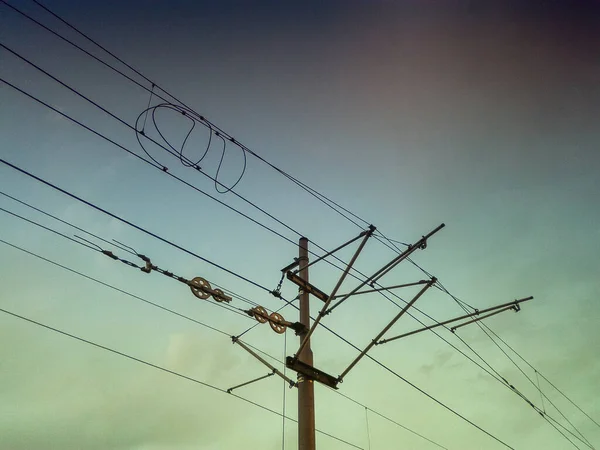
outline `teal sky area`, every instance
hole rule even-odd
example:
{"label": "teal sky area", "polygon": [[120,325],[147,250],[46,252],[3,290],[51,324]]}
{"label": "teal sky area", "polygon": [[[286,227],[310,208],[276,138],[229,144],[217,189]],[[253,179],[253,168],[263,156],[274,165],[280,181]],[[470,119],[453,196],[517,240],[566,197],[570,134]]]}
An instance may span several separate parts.
{"label": "teal sky area", "polygon": [[[375,225],[377,236],[369,240],[341,290],[345,293],[440,224],[446,223],[411,260],[404,261],[379,281],[384,287],[434,277],[470,311],[533,296],[516,315],[511,310],[452,332],[442,327],[374,347],[365,357],[348,374],[336,392],[316,383],[317,446],[321,449],[591,449],[600,447],[600,308],[599,303],[600,193],[600,5],[596,2],[397,1],[299,2],[116,2],[45,0],[42,4],[118,56],[118,61],[31,0],[0,2],[0,152],[2,160],[25,170],[220,266],[210,264],[82,203],[2,163],[0,181],[0,449],[178,450],[248,448],[297,449],[297,393],[274,376],[227,393],[227,389],[268,373],[269,369],[229,339],[258,323],[242,311],[259,304],[295,323],[298,311],[268,293],[278,285],[282,268],[298,256],[298,237],[307,236],[312,260]],[[374,293],[350,298],[321,321],[356,347],[364,348],[420,289],[411,286],[383,296]],[[230,305],[194,297],[188,286],[154,272],[147,274],[93,251],[95,244],[139,265],[143,261],[110,241],[115,239],[150,257],[154,265],[188,279],[199,276],[235,294]],[[390,337],[466,313],[452,296],[431,287],[385,336]],[[312,336],[315,367],[338,377],[359,352],[320,326]],[[298,338],[291,330],[279,335],[261,323],[241,338],[262,351],[278,369],[297,350]],[[166,91],[215,125],[211,130],[198,122],[186,142],[184,157],[201,166],[196,171],[148,140],[165,138],[176,154],[191,126],[187,116],[166,108],[143,110],[160,104]],[[342,272],[323,260],[310,268],[310,281],[329,294]],[[122,353],[112,353],[19,318],[12,313]],[[42,24],[128,76],[130,80],[38,25]],[[297,295],[297,286],[285,279],[280,293],[289,301]],[[216,126],[254,153],[220,140]],[[340,250],[339,259],[348,262],[356,244]],[[63,115],[79,121],[120,146],[90,132]],[[311,298],[311,312],[315,318],[323,302]],[[79,244],[74,234],[90,240],[92,249]],[[122,354],[143,360],[170,372],[126,358]],[[15,88],[54,107],[52,111]],[[286,175],[310,187],[309,193]]]}

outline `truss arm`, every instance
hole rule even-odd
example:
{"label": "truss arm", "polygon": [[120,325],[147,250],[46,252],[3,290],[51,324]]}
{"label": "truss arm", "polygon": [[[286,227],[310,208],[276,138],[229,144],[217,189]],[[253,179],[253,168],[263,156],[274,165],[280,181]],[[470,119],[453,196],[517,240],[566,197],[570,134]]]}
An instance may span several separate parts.
{"label": "truss arm", "polygon": [[454,333],[456,329],[460,328],[467,325],[474,323],[506,311],[513,310],[517,313],[520,309],[521,308],[517,305],[513,305],[493,312],[488,314],[471,320],[457,325],[450,328],[450,331]]}
{"label": "truss arm", "polygon": [[373,285],[376,281],[386,274],[402,261],[410,256],[415,251],[418,249],[424,249],[427,244],[427,239],[432,236],[444,227],[446,225],[442,223],[442,224],[420,239],[415,244],[411,245],[403,252],[389,262],[367,279],[361,283],[354,289],[335,304],[327,310],[325,314],[328,314],[351,296],[355,294],[366,285],[369,284]]}
{"label": "truss arm", "polygon": [[367,290],[356,292],[353,294],[344,294],[336,295],[332,298],[334,299],[347,296],[357,295],[382,291],[385,291],[400,288],[413,286],[417,285],[426,284],[429,280],[420,280],[420,281],[409,283],[402,284],[391,286]]}

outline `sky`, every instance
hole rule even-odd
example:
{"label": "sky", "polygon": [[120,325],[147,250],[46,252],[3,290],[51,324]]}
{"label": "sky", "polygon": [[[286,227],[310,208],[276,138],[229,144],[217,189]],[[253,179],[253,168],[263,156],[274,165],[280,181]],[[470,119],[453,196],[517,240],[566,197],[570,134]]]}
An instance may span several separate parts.
{"label": "sky", "polygon": [[[484,322],[502,341],[490,339],[475,323],[455,331],[424,332],[373,348],[368,354],[397,374],[365,358],[351,370],[337,392],[315,384],[317,445],[321,449],[563,449],[600,447],[600,317],[599,294],[600,210],[596,204],[600,185],[600,87],[600,4],[593,1],[332,1],[322,2],[86,1],[46,0],[42,3],[142,73],[147,80],[85,39],[30,0],[6,1],[126,74],[137,85],[0,3],[0,77],[148,160],[154,159],[178,180],[0,82],[0,158],[217,264],[220,269],[1,164],[0,190],[0,449],[172,450],[250,448],[297,448],[297,392],[275,376],[232,391],[243,400],[200,383],[224,390],[269,373],[269,369],[230,340],[258,322],[235,308],[251,308],[236,296],[227,310],[211,299],[198,300],[182,282],[123,265],[68,239],[84,233],[11,199],[16,198],[109,241],[86,235],[92,242],[140,265],[141,260],[110,243],[113,238],[150,257],[154,265],[189,279],[200,276],[274,312],[286,304],[232,272],[271,290],[278,285],[282,268],[298,257],[298,237],[307,236],[313,259],[351,239],[372,223],[386,237],[411,244],[442,223],[446,224],[412,259],[458,298],[479,309],[534,295],[517,314],[507,311]],[[147,140],[144,152],[132,127],[145,109],[162,101],[147,92],[154,82],[268,162],[355,214],[348,220],[253,155],[221,141],[214,134],[199,173]],[[321,322],[363,349],[399,311],[400,299],[371,294],[352,297]],[[359,352],[319,326],[311,339],[315,366],[337,377]],[[292,331],[277,335],[264,323],[245,333],[242,340],[275,357],[271,362],[283,371],[282,360],[295,352],[299,341]],[[419,298],[414,316],[427,325],[464,314],[456,301],[436,288]],[[154,119],[169,142],[180,146],[191,124],[180,113],[158,108]],[[397,254],[372,237],[354,266],[363,274],[372,274]],[[329,293],[341,275],[339,269],[322,261],[310,267],[310,282]],[[380,280],[386,286],[425,279],[426,275],[406,260]],[[207,148],[209,129],[198,125],[190,136],[184,156],[198,160]],[[18,315],[172,371],[168,373],[8,314]],[[123,120],[116,120],[10,52],[9,48]],[[406,315],[388,332],[390,337],[423,326]],[[551,419],[547,420],[491,373],[505,380]],[[281,294],[290,301],[297,295],[297,286],[284,279]],[[219,332],[149,304],[144,299],[225,332]],[[287,305],[279,312],[290,322],[298,321],[296,309]],[[233,192],[217,193],[214,178],[228,188],[241,176]],[[345,262],[352,257],[356,243],[338,253]],[[144,130],[159,140],[149,113]],[[19,215],[66,235],[58,235],[6,212]],[[409,301],[419,289],[393,291]],[[348,293],[359,281],[349,277],[341,289]],[[323,304],[311,298],[313,318]]]}

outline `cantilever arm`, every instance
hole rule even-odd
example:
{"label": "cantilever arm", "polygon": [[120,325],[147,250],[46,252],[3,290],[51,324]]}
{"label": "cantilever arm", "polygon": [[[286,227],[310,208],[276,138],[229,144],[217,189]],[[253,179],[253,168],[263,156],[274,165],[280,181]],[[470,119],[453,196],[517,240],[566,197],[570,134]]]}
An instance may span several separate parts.
{"label": "cantilever arm", "polygon": [[365,348],[350,364],[338,378],[338,382],[341,382],[346,375],[365,355],[377,342],[408,310],[437,280],[434,276],[411,300],[405,306],[389,323]]}
{"label": "cantilever arm", "polygon": [[286,381],[292,386],[296,386],[296,383],[270,364],[264,359],[251,349],[238,338],[232,335],[232,342],[239,345],[244,349],[253,356],[266,366],[272,370],[272,372],[276,374]]}
{"label": "cantilever arm", "polygon": [[[386,339],[379,340],[376,344],[382,344],[415,334],[442,326],[465,319],[466,319],[493,311],[497,311],[494,314],[519,307],[519,304],[533,299],[535,297],[532,296],[487,308],[482,310],[476,310],[475,312],[444,321],[409,332]],[[469,321],[451,328],[451,330],[455,329],[473,322],[474,321]],[[480,320],[489,317],[491,315],[488,315],[477,318]]]}

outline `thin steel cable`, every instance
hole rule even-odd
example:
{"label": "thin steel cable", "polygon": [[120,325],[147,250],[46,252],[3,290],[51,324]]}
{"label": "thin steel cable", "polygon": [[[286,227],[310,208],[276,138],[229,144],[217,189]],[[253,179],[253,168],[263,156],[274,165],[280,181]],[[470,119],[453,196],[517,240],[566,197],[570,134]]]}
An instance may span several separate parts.
{"label": "thin steel cable", "polygon": [[138,225],[106,210],[94,204],[51,183],[11,163],[0,158],[0,162],[27,176],[56,190],[92,208],[156,239],[207,263],[221,270],[261,289],[270,293],[268,288],[216,263],[193,252]]}
{"label": "thin steel cable", "polygon": [[364,410],[365,410],[366,430],[368,445],[368,449],[371,450],[371,441],[369,425],[368,410],[369,409],[365,406]]}
{"label": "thin steel cable", "polygon": [[32,220],[20,215],[0,207],[0,211],[1,211],[22,220],[39,227],[55,234],[63,238],[97,252],[100,251],[96,248],[83,242],[77,240],[71,237],[52,229]]}
{"label": "thin steel cable", "polygon": [[[79,227],[56,216],[45,211],[26,202],[4,192],[0,191],[0,195],[2,195],[29,208],[34,210],[51,218],[84,233],[85,233],[101,241],[111,245],[115,245],[115,243],[107,240],[97,235]],[[131,253],[131,251],[124,249]]]}
{"label": "thin steel cable", "polygon": [[[92,341],[37,321],[32,319],[15,313],[2,308],[0,308],[1,312],[46,329],[92,346],[126,358],[133,361],[164,372],[212,389],[216,391],[230,395],[278,416],[283,414],[251,400],[232,393],[228,393],[226,390],[213,385],[153,363]],[[315,431],[355,448],[365,450],[360,447],[336,436],[318,429]],[[287,417],[287,419],[297,422],[295,419]]]}
{"label": "thin steel cable", "polygon": [[[486,330],[489,330],[488,326],[480,322],[475,322],[481,330],[521,373],[534,387],[537,387],[535,383],[523,370],[492,337]],[[461,338],[457,335],[458,338],[473,352],[483,361],[502,379],[504,383],[518,395],[527,403],[539,412],[543,412],[540,408],[534,405],[533,402],[518,390],[495,370],[478,353]],[[592,444],[589,441],[581,432],[565,415],[549,398],[548,400],[550,403],[570,426],[579,434],[579,437],[566,428],[563,428],[570,434],[587,445],[588,447],[593,448]],[[466,312],[468,312],[464,305],[457,302],[458,305]],[[542,395],[544,394],[540,391]]]}
{"label": "thin steel cable", "polygon": [[539,378],[539,376],[537,370],[535,370],[536,377],[538,390],[540,394],[541,404],[542,402],[542,408],[544,412],[545,413],[544,396],[540,387]]}
{"label": "thin steel cable", "polygon": [[[477,322],[478,326],[487,336],[517,368],[534,387],[537,386],[533,381],[522,369],[499,345],[487,332],[491,332],[502,342],[516,354],[538,374],[537,370],[527,361],[523,358],[513,349],[508,345],[484,323]],[[575,435],[569,430],[565,428],[565,430],[579,440],[583,442],[591,448],[593,448],[590,442],[581,432],[550,399],[539,388],[539,382],[537,387],[542,398],[542,405],[544,397],[556,410],[563,418],[581,437]],[[492,370],[502,379],[502,382],[525,400],[529,404],[540,411],[543,411],[546,416],[545,411],[535,407],[531,401],[521,393],[494,369],[493,369],[489,363],[461,338],[456,334],[459,339]],[[437,288],[448,295],[466,312],[468,312],[465,306],[475,310],[475,308],[462,300],[447,290],[438,279]],[[410,258],[407,259],[429,277],[429,273]],[[569,398],[565,396],[570,401],[573,403]]]}
{"label": "thin steel cable", "polygon": [[229,334],[219,329],[173,310],[134,294],[119,288],[79,271],[28,250],[24,248],[4,240],[0,238],[0,242],[22,252],[65,270],[79,276],[130,297],[160,309],[174,315],[202,326],[229,337]]}
{"label": "thin steel cable", "polygon": [[[487,329],[492,334],[501,342],[526,364],[540,376],[567,400],[583,414],[591,421],[600,428],[600,424],[595,420],[587,413],[580,407],[575,403],[563,392],[557,387],[531,364],[503,339],[498,335],[488,326]],[[544,395],[547,400],[548,400],[548,396]]]}
{"label": "thin steel cable", "polygon": [[[93,277],[82,272],[76,270],[45,257],[11,243],[1,239],[0,242],[23,252],[62,269],[113,290],[143,302],[167,312],[202,326],[226,336],[230,338],[232,334],[185,315],[139,296]],[[258,348],[246,342],[245,344],[258,352],[280,364],[285,365],[282,361]],[[214,302],[208,302],[210,305],[219,306],[219,304]]]}
{"label": "thin steel cable", "polygon": [[97,136],[123,150],[145,163],[157,169],[179,182],[211,199],[234,212],[277,236],[294,245],[297,246],[296,242],[275,230],[222,201],[183,179],[167,171],[163,171],[163,166],[158,165],[154,162],[146,159],[120,144],[70,116],[18,87],[4,79],[0,78],[0,81],[47,108],[78,125]]}

